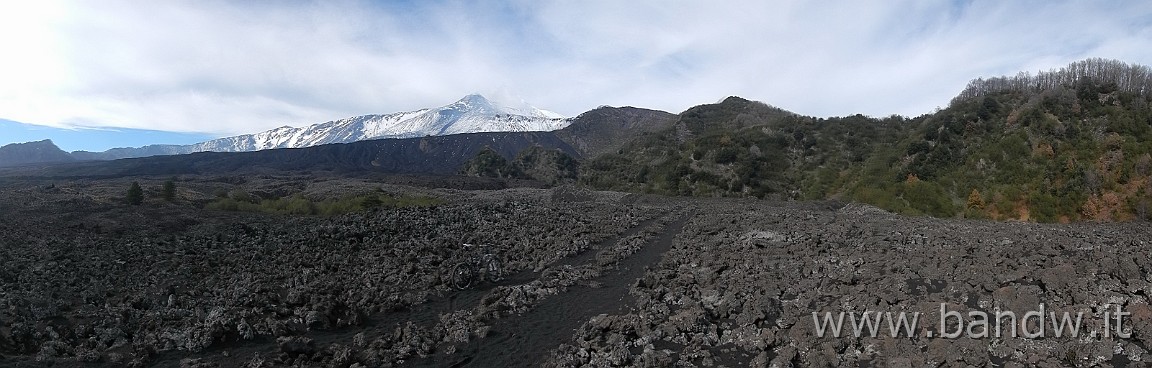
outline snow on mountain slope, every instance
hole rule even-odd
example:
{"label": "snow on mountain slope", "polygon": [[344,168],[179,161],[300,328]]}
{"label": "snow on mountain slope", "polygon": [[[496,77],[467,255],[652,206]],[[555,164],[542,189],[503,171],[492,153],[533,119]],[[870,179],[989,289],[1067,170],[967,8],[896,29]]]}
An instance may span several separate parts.
{"label": "snow on mountain slope", "polygon": [[572,120],[555,113],[533,107],[522,101],[510,103],[496,103],[478,94],[472,94],[444,107],[380,115],[364,115],[297,128],[286,126],[258,133],[221,138],[190,145],[160,145],[137,148],[120,148],[100,153],[83,153],[87,158],[108,159],[151,156],[161,154],[180,154],[209,151],[218,152],[240,152],[282,148],[296,148],[335,143],[347,143],[364,140],[388,138],[403,138],[485,132],[549,131],[565,128]]}

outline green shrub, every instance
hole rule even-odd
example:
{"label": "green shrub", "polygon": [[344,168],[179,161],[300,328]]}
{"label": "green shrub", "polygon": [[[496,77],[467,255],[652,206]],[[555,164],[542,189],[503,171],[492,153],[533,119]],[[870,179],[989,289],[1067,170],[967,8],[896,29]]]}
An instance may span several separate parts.
{"label": "green shrub", "polygon": [[393,196],[380,192],[374,192],[369,194],[317,201],[313,201],[299,194],[284,198],[255,200],[251,197],[239,196],[250,201],[240,200],[233,197],[223,197],[207,204],[204,209],[224,211],[252,212],[274,214],[305,215],[317,215],[330,216],[348,213],[385,208],[418,207],[430,207],[445,203],[442,199],[426,196]]}
{"label": "green shrub", "polygon": [[937,185],[931,182],[925,181],[917,181],[904,184],[903,197],[910,207],[917,212],[936,217],[950,217],[955,215],[956,211],[949,195]]}

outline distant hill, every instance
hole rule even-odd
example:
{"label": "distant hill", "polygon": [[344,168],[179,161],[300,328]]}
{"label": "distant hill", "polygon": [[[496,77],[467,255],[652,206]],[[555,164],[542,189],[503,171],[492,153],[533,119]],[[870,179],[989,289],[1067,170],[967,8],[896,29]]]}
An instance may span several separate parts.
{"label": "distant hill", "polygon": [[75,159],[68,153],[60,149],[50,140],[43,140],[41,141],[10,144],[0,147],[0,166],[10,166],[40,163],[54,163],[74,161]]}
{"label": "distant hill", "polygon": [[1148,67],[1101,59],[1088,59],[1051,72],[974,80],[945,110],[909,119],[898,116],[879,118],[858,115],[829,118],[807,117],[736,97],[716,104],[698,106],[681,113],[673,127],[633,140],[619,151],[606,153],[583,163],[579,182],[597,188],[692,196],[743,196],[786,199],[838,199],[869,203],[900,213],[1051,222],[1058,221],[1148,219],[1152,201],[1152,72]]}
{"label": "distant hill", "polygon": [[676,122],[677,116],[668,112],[631,107],[601,107],[581,114],[574,118],[569,126],[557,131],[557,135],[575,147],[586,157],[594,157],[617,150],[637,137],[660,131],[670,127]]}
{"label": "distant hill", "polygon": [[575,182],[579,175],[579,163],[576,159],[582,157],[591,158],[618,151],[636,139],[672,127],[677,120],[675,115],[666,112],[630,107],[620,108],[603,106],[575,117],[569,126],[554,132],[556,136],[575,149],[578,155],[571,155],[562,150],[550,149],[538,145],[522,150],[513,157],[487,149],[480,152],[462,166],[458,173],[462,175],[497,178],[531,179],[554,185]]}

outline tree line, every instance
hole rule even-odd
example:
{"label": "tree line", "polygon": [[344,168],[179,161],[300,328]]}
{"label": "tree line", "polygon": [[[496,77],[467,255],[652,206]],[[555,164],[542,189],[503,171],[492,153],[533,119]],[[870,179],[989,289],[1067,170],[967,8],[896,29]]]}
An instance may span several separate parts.
{"label": "tree line", "polygon": [[1075,62],[1062,68],[1038,73],[1034,75],[1028,72],[1021,72],[1014,76],[995,77],[986,79],[980,78],[971,81],[961,93],[952,100],[952,104],[1003,92],[1037,92],[1059,88],[1072,88],[1081,84],[1109,85],[1120,91],[1131,93],[1146,97],[1152,93],[1152,69],[1146,66],[1126,63],[1121,61],[1101,58],[1091,58]]}

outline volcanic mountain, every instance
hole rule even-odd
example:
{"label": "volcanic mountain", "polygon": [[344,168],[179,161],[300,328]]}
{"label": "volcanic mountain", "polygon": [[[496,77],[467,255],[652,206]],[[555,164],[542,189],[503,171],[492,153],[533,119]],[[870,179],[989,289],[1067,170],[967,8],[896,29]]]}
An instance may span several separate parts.
{"label": "volcanic mountain", "polygon": [[568,126],[572,120],[553,112],[533,107],[524,102],[504,103],[490,100],[479,94],[471,94],[451,104],[436,108],[379,115],[363,115],[296,128],[287,126],[258,133],[221,138],[189,145],[153,145],[136,148],[117,148],[102,152],[73,151],[73,157],[83,160],[103,160],[164,155],[184,154],[198,152],[246,152],[282,148],[300,148],[336,143],[349,143],[358,141],[388,138],[405,138],[487,132],[513,132],[552,131]]}
{"label": "volcanic mountain", "polygon": [[74,158],[66,152],[61,150],[50,140],[44,140],[33,142],[8,144],[0,147],[0,166],[29,164],[38,163],[56,163],[74,161]]}

